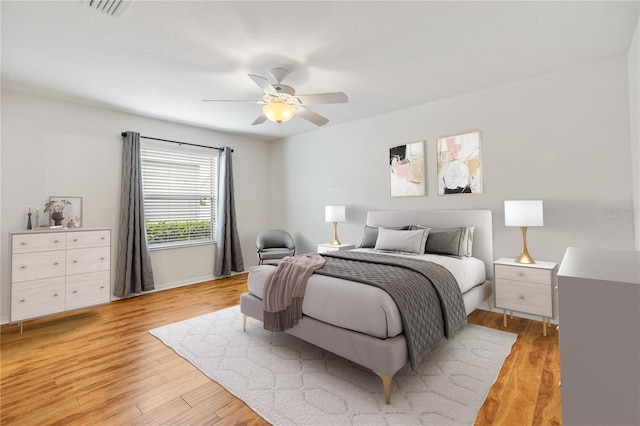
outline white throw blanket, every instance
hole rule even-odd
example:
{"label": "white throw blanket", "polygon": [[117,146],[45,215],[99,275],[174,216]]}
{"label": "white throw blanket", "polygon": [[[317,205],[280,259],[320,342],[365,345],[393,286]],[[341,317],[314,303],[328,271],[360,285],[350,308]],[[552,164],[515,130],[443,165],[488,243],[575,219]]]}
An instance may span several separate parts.
{"label": "white throw blanket", "polygon": [[264,329],[272,331],[283,331],[296,325],[302,317],[302,303],[308,280],[315,270],[324,265],[325,259],[316,253],[283,258],[275,270],[268,276],[264,286],[263,304],[264,316]]}

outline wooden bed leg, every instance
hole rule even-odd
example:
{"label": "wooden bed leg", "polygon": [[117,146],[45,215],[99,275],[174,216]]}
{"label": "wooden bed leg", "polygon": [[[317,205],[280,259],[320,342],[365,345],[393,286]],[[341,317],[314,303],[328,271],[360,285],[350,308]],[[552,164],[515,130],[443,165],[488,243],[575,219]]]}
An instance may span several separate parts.
{"label": "wooden bed leg", "polygon": [[487,299],[488,307],[489,311],[493,312],[492,311],[492,306],[493,308],[492,300],[492,296],[489,296]]}
{"label": "wooden bed leg", "polygon": [[390,403],[391,385],[393,376],[380,373],[376,371],[373,371],[382,379],[385,395],[386,404],[389,405]]}
{"label": "wooden bed leg", "polygon": [[243,331],[246,331],[246,329],[247,315],[245,314],[243,314]]}

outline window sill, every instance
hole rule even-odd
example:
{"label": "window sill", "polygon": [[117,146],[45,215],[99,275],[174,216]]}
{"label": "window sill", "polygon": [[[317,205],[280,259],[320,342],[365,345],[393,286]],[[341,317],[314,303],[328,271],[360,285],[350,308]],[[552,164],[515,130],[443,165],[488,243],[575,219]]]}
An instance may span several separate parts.
{"label": "window sill", "polygon": [[149,245],[149,251],[165,250],[170,249],[174,249],[187,248],[196,246],[211,245],[215,245],[217,241],[211,240],[205,240],[207,241],[196,242],[182,243],[184,244],[177,243],[161,244],[153,245]]}

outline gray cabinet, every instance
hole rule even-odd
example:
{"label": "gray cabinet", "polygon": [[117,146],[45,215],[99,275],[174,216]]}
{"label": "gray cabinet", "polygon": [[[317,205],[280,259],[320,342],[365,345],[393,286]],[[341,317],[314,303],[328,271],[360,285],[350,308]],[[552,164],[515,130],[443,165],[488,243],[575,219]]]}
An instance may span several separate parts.
{"label": "gray cabinet", "polygon": [[566,252],[558,273],[558,301],[561,314],[560,329],[560,341],[562,409],[563,425],[640,425],[640,251],[611,250],[569,247]]}

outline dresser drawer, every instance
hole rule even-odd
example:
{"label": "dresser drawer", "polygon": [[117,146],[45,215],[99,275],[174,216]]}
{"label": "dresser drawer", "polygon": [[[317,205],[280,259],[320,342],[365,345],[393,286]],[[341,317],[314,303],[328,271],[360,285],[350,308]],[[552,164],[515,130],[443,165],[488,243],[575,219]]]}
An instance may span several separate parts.
{"label": "dresser drawer", "polygon": [[57,250],[64,250],[65,248],[66,237],[64,233],[40,233],[36,234],[23,234],[13,235],[12,240],[12,254],[20,253],[37,252]]}
{"label": "dresser drawer", "polygon": [[15,254],[12,258],[12,282],[21,282],[56,277],[63,277],[65,274],[65,251],[49,251],[30,253]]}
{"label": "dresser drawer", "polygon": [[495,265],[495,276],[496,280],[503,279],[533,283],[545,284],[550,286],[551,284],[552,271],[548,269],[540,269],[529,267],[524,267],[500,265]]}
{"label": "dresser drawer", "polygon": [[14,284],[12,285],[11,320],[13,322],[47,315],[65,311],[65,278],[61,277]]}
{"label": "dresser drawer", "polygon": [[66,282],[66,309],[69,310],[90,306],[105,304],[110,301],[110,271],[102,271],[100,272],[90,273],[78,275],[68,276]]}
{"label": "dresser drawer", "polygon": [[552,296],[552,288],[550,284],[544,285],[537,283],[532,283],[496,278],[496,307],[506,309],[547,317],[553,317]]}
{"label": "dresser drawer", "polygon": [[107,231],[79,231],[69,232],[66,239],[67,249],[73,249],[93,247],[108,246],[110,245],[110,231],[106,230]]}
{"label": "dresser drawer", "polygon": [[99,271],[106,271],[110,270],[110,247],[106,246],[105,247],[87,248],[72,250],[67,250],[66,263],[66,276]]}

